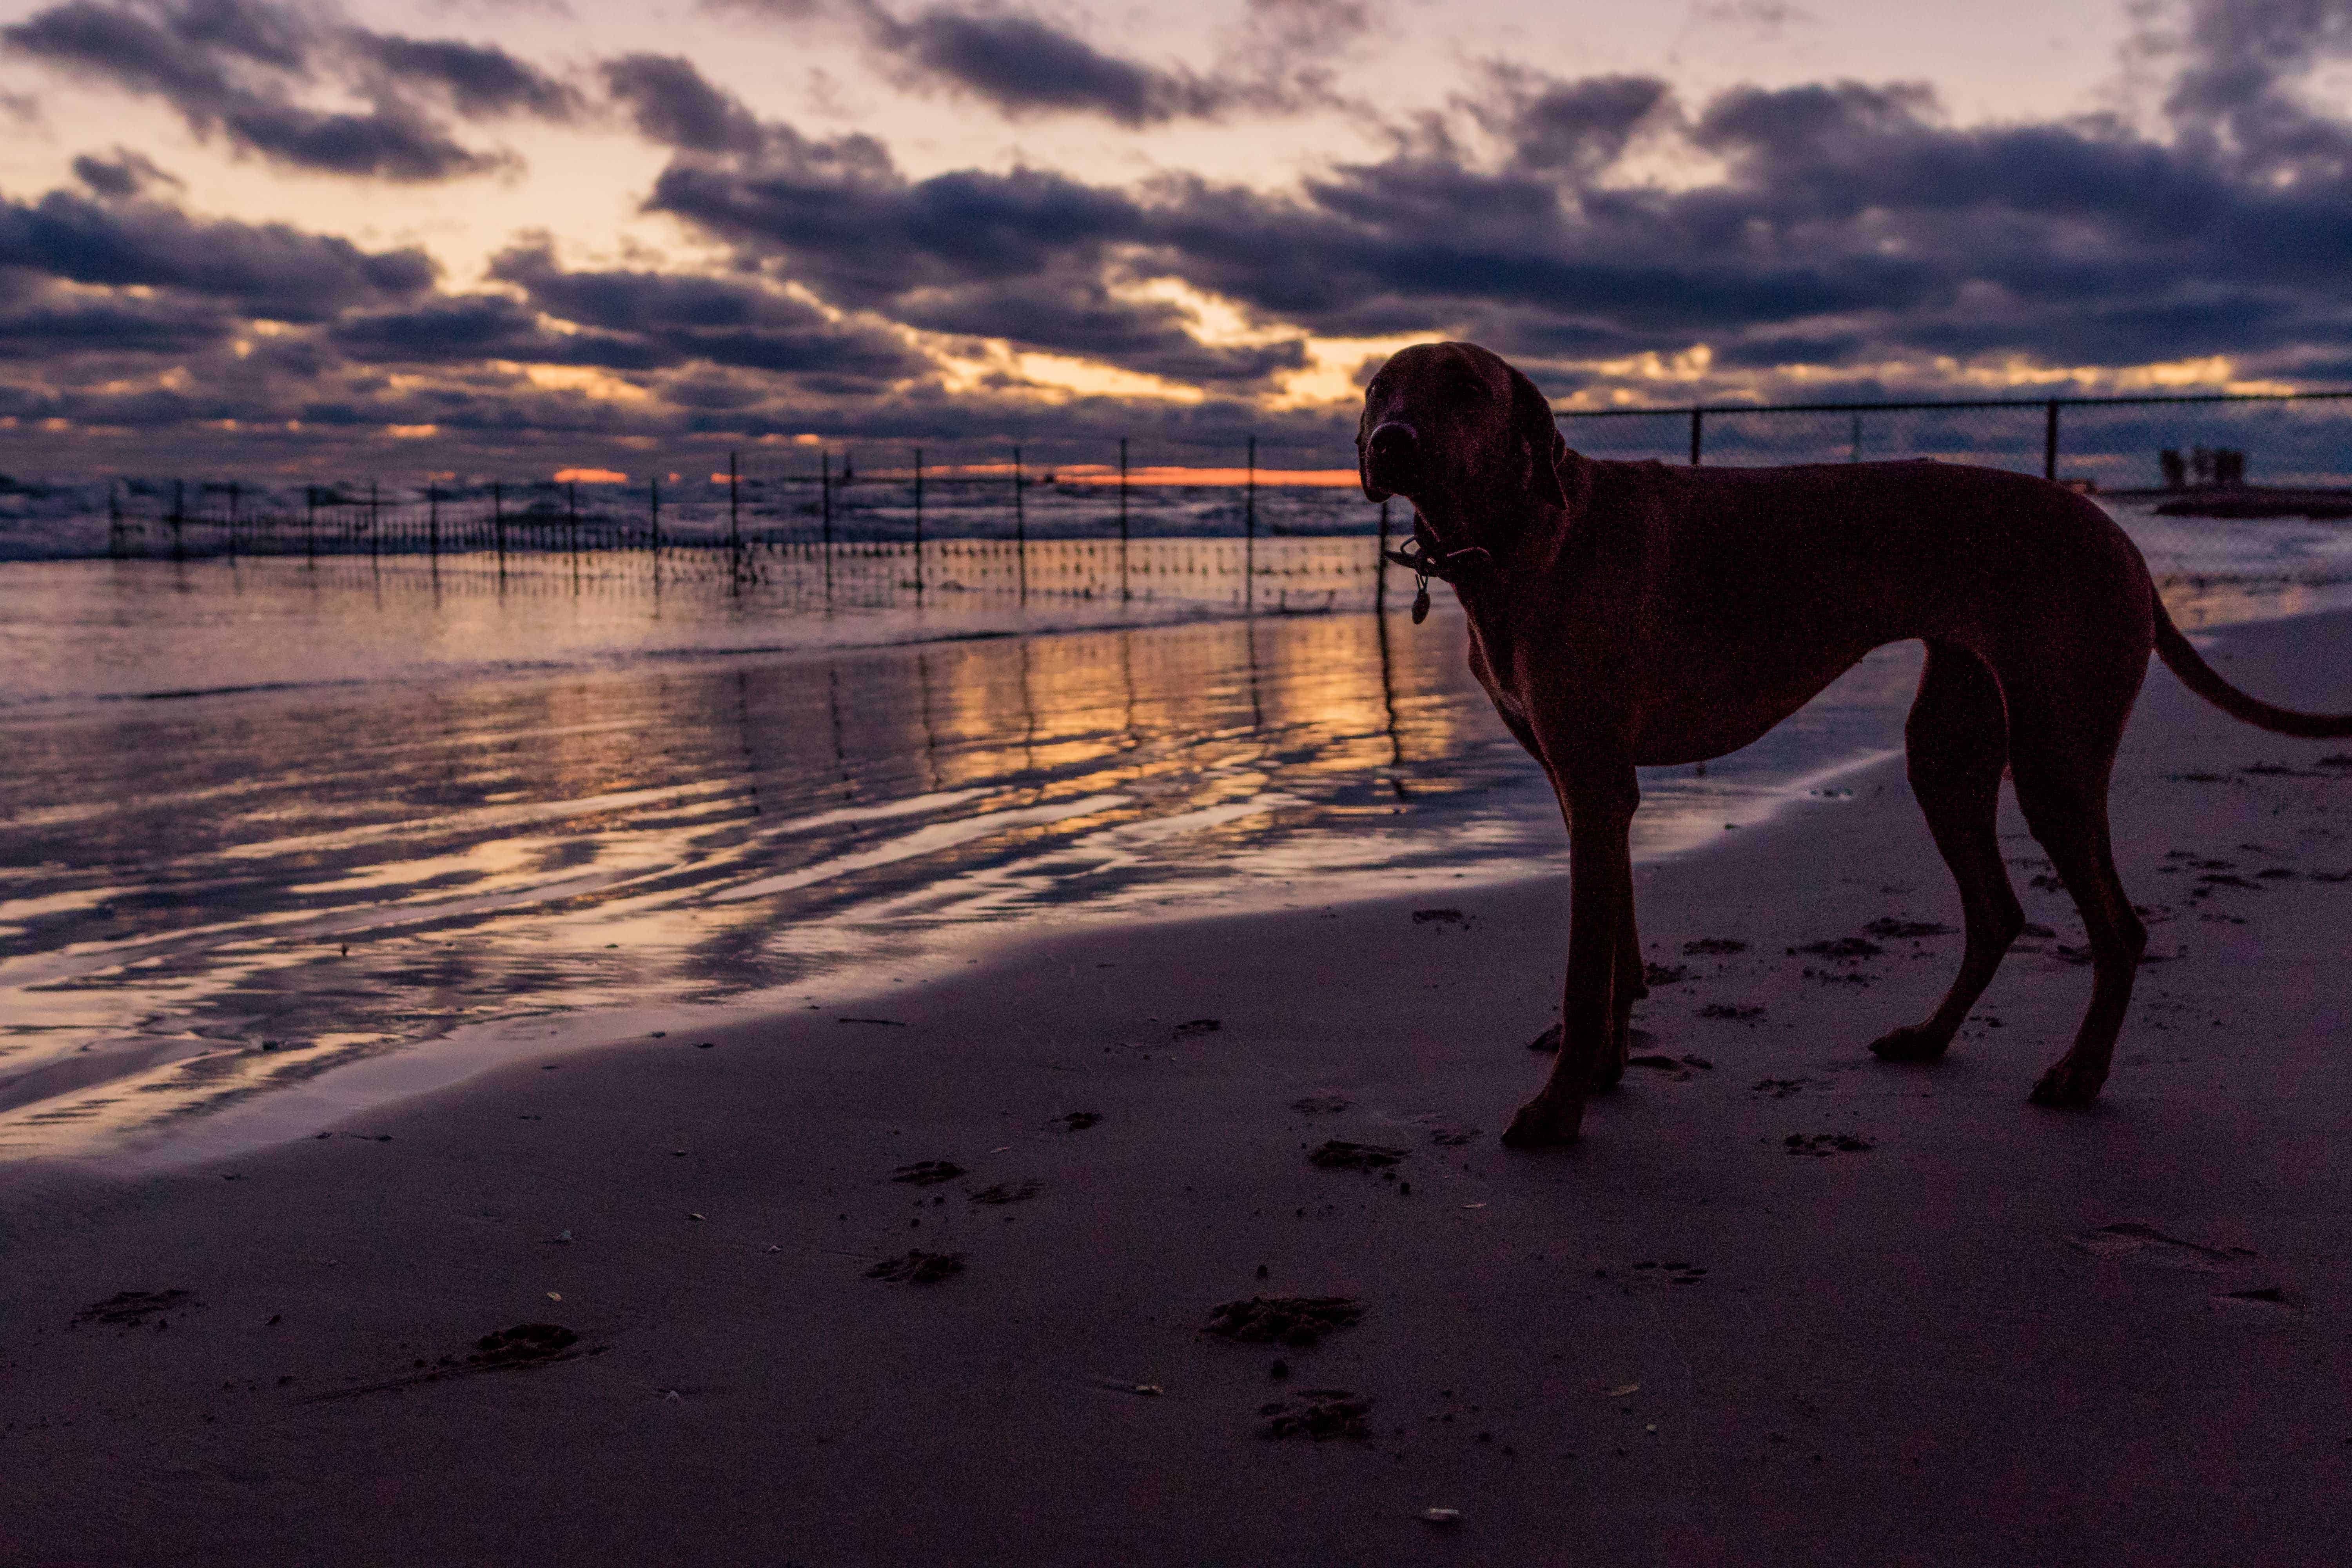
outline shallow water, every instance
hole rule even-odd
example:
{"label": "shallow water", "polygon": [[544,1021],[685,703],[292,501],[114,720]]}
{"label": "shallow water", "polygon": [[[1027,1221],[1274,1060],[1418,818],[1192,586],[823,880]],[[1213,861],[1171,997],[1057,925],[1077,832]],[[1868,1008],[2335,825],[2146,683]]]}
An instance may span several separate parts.
{"label": "shallow water", "polygon": [[[614,576],[489,583],[420,563],[209,562],[0,564],[0,647],[11,678],[0,720],[12,766],[0,775],[0,1152],[22,1155],[176,1140],[226,1105],[295,1104],[332,1068],[398,1057],[410,1091],[547,1040],[550,1014],[692,1020],[695,1008],[796,1004],[811,986],[884,988],[983,940],[1051,921],[1156,915],[1459,886],[1563,865],[1563,835],[1547,787],[1465,673],[1460,617],[1444,607],[1424,626],[1360,612],[1228,619],[1234,583],[1195,572],[1192,592],[1144,603],[976,594],[916,609],[882,602],[824,616],[795,583]],[[1882,649],[1766,740],[1706,769],[1647,770],[1636,854],[1677,854],[1801,800],[1834,811],[1839,778],[1898,748],[1917,653]],[[2155,562],[2185,625],[2210,624],[2337,603],[2338,533],[2287,524],[2267,555],[2173,524],[2181,542]],[[1344,552],[1325,566],[1360,565],[1366,542],[1290,542]]]}

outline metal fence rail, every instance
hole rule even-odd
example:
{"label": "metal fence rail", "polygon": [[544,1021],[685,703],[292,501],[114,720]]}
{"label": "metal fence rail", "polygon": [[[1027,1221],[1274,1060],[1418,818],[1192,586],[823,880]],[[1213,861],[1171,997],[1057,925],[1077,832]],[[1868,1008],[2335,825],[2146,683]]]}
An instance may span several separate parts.
{"label": "metal fence rail", "polygon": [[1925,457],[1988,464],[2112,490],[2170,489],[2162,453],[2180,455],[2183,483],[2194,480],[2197,451],[2250,454],[2249,481],[2303,488],[2336,488],[2352,484],[2352,390],[2291,393],[2141,395],[2102,397],[2001,398],[1867,403],[1706,404],[1664,407],[1558,411],[1568,444],[1587,455],[1749,466]]}

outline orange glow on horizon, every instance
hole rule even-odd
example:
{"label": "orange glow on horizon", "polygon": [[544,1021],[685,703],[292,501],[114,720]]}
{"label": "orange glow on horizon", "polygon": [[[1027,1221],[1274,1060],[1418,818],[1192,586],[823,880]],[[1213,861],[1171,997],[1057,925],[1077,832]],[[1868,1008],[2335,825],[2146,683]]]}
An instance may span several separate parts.
{"label": "orange glow on horizon", "polygon": [[586,468],[564,468],[554,472],[552,481],[559,483],[604,484],[625,484],[629,478],[625,473],[608,469]]}
{"label": "orange glow on horizon", "polygon": [[[1128,478],[1129,484],[1172,487],[1241,487],[1251,480],[1251,470],[1238,467],[1205,468],[1151,466],[1129,468]],[[1360,481],[1356,469],[1260,469],[1255,470],[1255,481],[1261,487],[1353,488]],[[1120,478],[1115,466],[1094,464],[1062,466],[1024,464],[1023,469],[1029,484],[1058,483],[1115,486]],[[924,474],[931,479],[1012,479],[1014,466],[1007,463],[925,465]],[[911,467],[864,469],[862,477],[867,480],[911,481],[914,472]],[[711,473],[711,483],[724,485],[730,476],[723,470]],[[744,474],[742,479],[776,478],[782,476]],[[801,479],[816,477],[803,474],[792,477]]]}

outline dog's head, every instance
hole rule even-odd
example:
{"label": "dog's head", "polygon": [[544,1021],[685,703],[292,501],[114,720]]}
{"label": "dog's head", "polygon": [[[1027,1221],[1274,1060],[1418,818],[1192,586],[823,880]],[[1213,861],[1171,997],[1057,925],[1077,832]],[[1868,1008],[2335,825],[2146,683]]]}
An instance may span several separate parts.
{"label": "dog's head", "polygon": [[1377,501],[1402,494],[1437,526],[1475,537],[1491,534],[1482,521],[1522,516],[1531,506],[1567,506],[1559,470],[1568,455],[1549,405],[1531,381],[1498,356],[1473,343],[1440,342],[1405,348],[1387,361],[1368,385],[1357,439],[1361,485],[1368,499]]}

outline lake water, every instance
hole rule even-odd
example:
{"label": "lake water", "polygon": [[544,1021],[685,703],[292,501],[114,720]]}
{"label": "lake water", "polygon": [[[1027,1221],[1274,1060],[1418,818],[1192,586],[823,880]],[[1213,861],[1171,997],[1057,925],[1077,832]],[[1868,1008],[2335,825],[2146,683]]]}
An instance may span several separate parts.
{"label": "lake water", "polygon": [[[793,570],[761,578],[530,561],[499,581],[467,561],[78,561],[0,564],[0,728],[12,764],[0,774],[0,1156],[140,1151],[167,1158],[295,1134],[384,1095],[435,1086],[512,1053],[888,989],[1001,936],[1059,921],[1127,919],[1461,886],[1564,865],[1563,836],[1547,787],[1463,670],[1463,626],[1444,595],[1427,626],[1370,613],[1369,541],[1282,541],[1251,600],[1279,611],[1244,617],[1224,540],[1150,600],[938,591],[919,608],[881,594],[827,616]],[[1707,768],[1649,771],[1636,853],[1681,854],[1796,803],[1833,811],[1843,778],[1898,748],[1917,654],[1882,649],[1764,742]],[[2301,612],[2342,603],[2352,561],[2336,529],[2134,520],[2185,625]]]}

